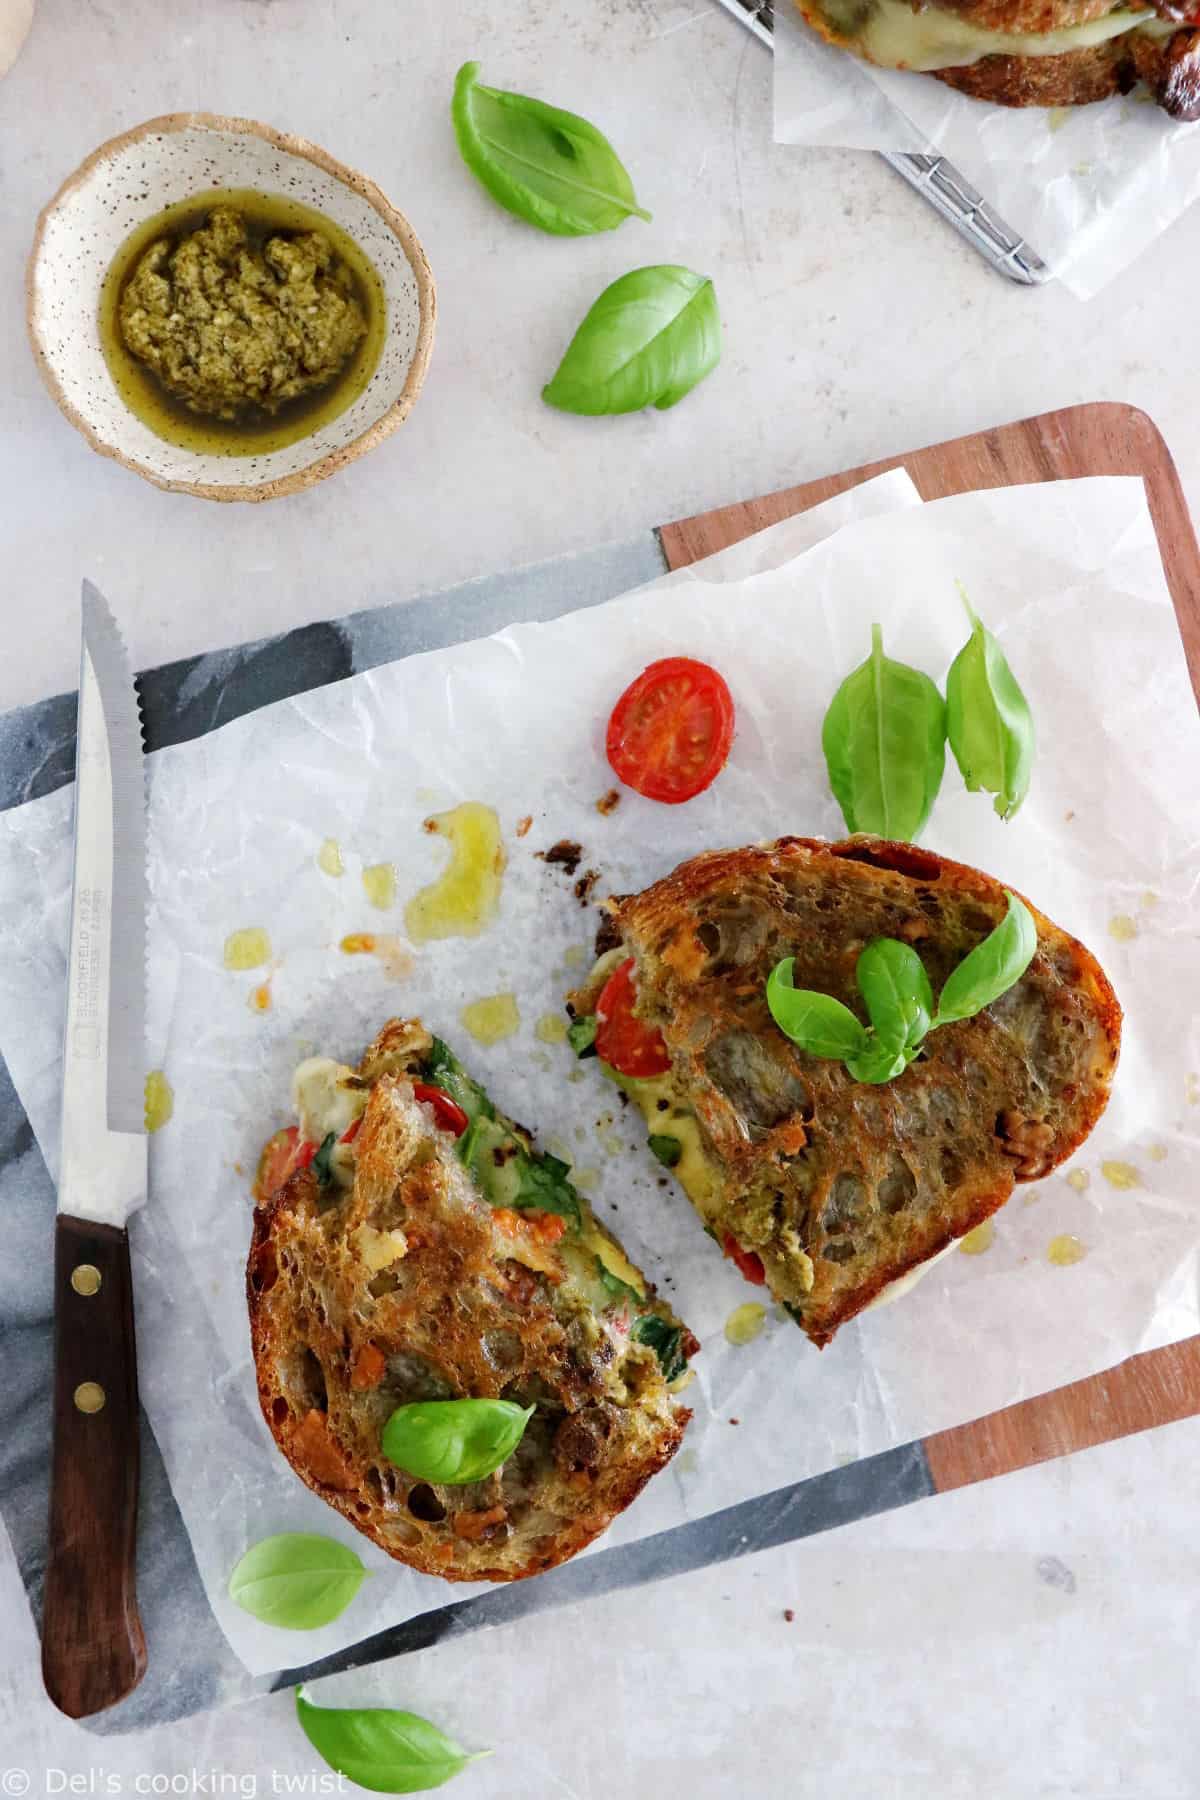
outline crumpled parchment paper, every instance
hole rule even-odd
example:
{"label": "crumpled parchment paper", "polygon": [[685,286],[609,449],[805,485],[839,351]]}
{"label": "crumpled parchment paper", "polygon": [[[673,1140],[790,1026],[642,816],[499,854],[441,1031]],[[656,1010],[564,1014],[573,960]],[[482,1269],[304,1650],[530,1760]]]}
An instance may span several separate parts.
{"label": "crumpled parchment paper", "polygon": [[1078,108],[1011,108],[979,102],[926,75],[876,68],[826,43],[803,20],[791,0],[778,0],[775,10],[775,141],[784,143],[913,152],[937,151],[946,156],[1012,227],[1023,235],[1055,274],[1075,295],[1089,299],[1138,257],[1200,194],[1200,124],[1178,124],[1142,92]]}
{"label": "crumpled parchment paper", "polygon": [[[175,1089],[175,1117],[152,1139],[150,1204],[132,1222],[142,1390],[212,1603],[233,1647],[255,1674],[306,1661],[466,1592],[391,1564],[292,1477],[258,1415],[242,1291],[251,1175],[262,1139],[287,1117],[292,1066],[315,1048],[352,1059],[388,1014],[416,1011],[458,1046],[501,1103],[583,1171],[596,1205],[702,1338],[685,1447],[603,1541],[634,1539],[1075,1379],[1200,1327],[1195,894],[1200,867],[1195,770],[1200,728],[1141,482],[1110,478],[993,491],[921,505],[903,476],[867,496],[878,512],[816,540],[863,505],[846,498],[694,572],[681,572],[605,606],[394,664],[269,707],[151,760],[151,1058]],[[1036,712],[1040,745],[1032,792],[1016,821],[1002,825],[985,797],[966,794],[952,760],[924,842],[1009,880],[1100,953],[1126,1009],[1125,1048],[1113,1103],[1070,1171],[1016,1192],[985,1254],[945,1258],[910,1298],[849,1325],[822,1355],[772,1311],[756,1342],[735,1347],[722,1334],[730,1311],[755,1295],[721,1257],[596,1068],[537,1038],[537,1020],[557,1013],[598,922],[562,874],[533,855],[561,837],[579,839],[604,892],[641,886],[696,850],[790,832],[840,835],[819,748],[820,719],[839,679],[866,654],[871,620],[882,621],[887,650],[940,678],[966,635],[959,580],[1004,646]],[[0,1047],[51,1167],[57,1156],[58,1058],[70,870],[70,790],[0,818]],[[726,674],[738,706],[738,734],[729,766],[709,792],[682,808],[661,808],[628,792],[607,818],[594,805],[612,784],[602,750],[613,697],[650,659],[677,651],[708,658]],[[498,920],[485,936],[424,945],[400,980],[380,957],[343,955],[337,945],[350,931],[403,932],[403,903],[443,867],[447,846],[421,828],[425,816],[470,798],[497,808],[509,856]],[[227,1600],[227,1575],[251,1541],[290,1528],[352,1540],[376,1574],[340,1622],[302,1638],[259,1625]],[[463,1004],[502,991],[518,998],[520,1031],[490,1049],[473,1044],[457,1019]],[[249,1005],[267,970],[231,974],[221,960],[227,933],[251,925],[271,934],[270,1010]],[[386,914],[368,904],[359,872],[385,859],[399,872],[398,905]],[[1047,1246],[1061,1233],[1077,1236],[1086,1254],[1071,1268],[1051,1265]],[[347,870],[332,880],[314,860],[325,837],[340,843]]]}

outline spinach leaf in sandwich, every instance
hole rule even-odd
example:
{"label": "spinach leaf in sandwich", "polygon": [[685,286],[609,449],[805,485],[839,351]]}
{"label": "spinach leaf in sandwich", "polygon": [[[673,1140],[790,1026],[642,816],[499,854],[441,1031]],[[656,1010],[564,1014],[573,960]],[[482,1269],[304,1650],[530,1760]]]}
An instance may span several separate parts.
{"label": "spinach leaf in sandwich", "polygon": [[579,1226],[581,1219],[578,1197],[568,1178],[570,1165],[548,1153],[534,1157],[520,1149],[518,1163],[519,1183],[513,1205],[519,1209],[534,1209],[564,1216],[575,1228]]}
{"label": "spinach leaf in sandwich", "polygon": [[483,1088],[471,1078],[453,1053],[441,1039],[434,1037],[423,1064],[422,1077],[429,1084],[442,1088],[462,1109],[472,1123],[480,1117],[490,1119],[495,1117],[495,1109]]}
{"label": "spinach leaf in sandwich", "polygon": [[573,1020],[567,1029],[567,1040],[578,1058],[596,1055],[595,1043],[597,1028],[597,1020],[595,1015],[584,1015]]}
{"label": "spinach leaf in sandwich", "polygon": [[683,1329],[672,1325],[655,1313],[647,1313],[638,1318],[632,1326],[630,1335],[633,1340],[648,1345],[657,1355],[664,1379],[669,1383],[682,1375],[688,1367],[687,1358],[683,1351]]}

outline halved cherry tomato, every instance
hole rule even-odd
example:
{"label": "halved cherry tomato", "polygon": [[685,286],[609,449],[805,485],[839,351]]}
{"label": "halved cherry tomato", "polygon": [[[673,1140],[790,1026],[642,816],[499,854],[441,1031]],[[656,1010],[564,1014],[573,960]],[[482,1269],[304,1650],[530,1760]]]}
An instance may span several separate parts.
{"label": "halved cherry tomato", "polygon": [[617,1072],[633,1078],[653,1077],[667,1072],[672,1064],[660,1030],[635,1016],[636,991],[633,978],[634,962],[630,957],[618,967],[606,982],[597,1001],[595,1049],[598,1056]]}
{"label": "halved cherry tomato", "polygon": [[435,1121],[441,1129],[451,1132],[456,1138],[466,1133],[469,1123],[467,1114],[444,1090],[432,1085],[418,1082],[413,1084],[413,1091],[417,1100],[430,1105],[434,1113]]}
{"label": "halved cherry tomato", "polygon": [[318,1145],[300,1139],[298,1126],[293,1125],[276,1132],[266,1143],[260,1157],[254,1185],[255,1198],[261,1203],[270,1199],[284,1184],[295,1171],[308,1166],[316,1155]]}
{"label": "halved cherry tomato", "polygon": [[342,1135],[338,1142],[347,1144],[354,1141],[362,1125],[362,1114],[354,1120],[346,1131]]}
{"label": "halved cherry tomato", "polygon": [[704,662],[684,657],[672,657],[652,662],[618,699],[608,724],[605,748],[610,765],[622,783],[648,798],[668,804],[684,803],[707,788],[721,771],[728,757],[734,736],[735,710],[730,690],[720,674]]}
{"label": "halved cherry tomato", "polygon": [[744,1278],[753,1285],[765,1285],[766,1279],[764,1265],[757,1254],[741,1246],[731,1234],[725,1234],[722,1247],[725,1256],[733,1261]]}

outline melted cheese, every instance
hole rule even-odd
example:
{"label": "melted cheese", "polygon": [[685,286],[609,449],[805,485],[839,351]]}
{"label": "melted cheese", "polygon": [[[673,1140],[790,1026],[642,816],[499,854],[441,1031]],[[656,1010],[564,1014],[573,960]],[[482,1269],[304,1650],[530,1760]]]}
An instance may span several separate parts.
{"label": "melted cheese", "polygon": [[[720,1177],[705,1149],[697,1117],[675,1100],[670,1076],[636,1079],[623,1076],[602,1063],[605,1071],[638,1107],[652,1135],[675,1138],[681,1148],[679,1160],[671,1170],[702,1217],[707,1218],[720,1189]],[[668,1101],[665,1109],[659,1106],[660,1099]]]}
{"label": "melted cheese", "polygon": [[864,8],[860,0],[821,0],[816,10],[846,45],[879,66],[925,72],[972,65],[988,55],[1050,56],[1093,47],[1137,29],[1153,37],[1169,37],[1179,26],[1150,12],[1121,7],[1100,18],[1038,34],[988,30],[953,12],[932,4],[917,12],[906,0],[873,0]]}
{"label": "melted cheese", "polygon": [[299,1118],[301,1138],[319,1145],[331,1131],[339,1140],[353,1123],[365,1111],[368,1095],[367,1087],[348,1087],[343,1084],[347,1077],[356,1083],[359,1079],[352,1068],[326,1057],[311,1057],[302,1062],[294,1072],[292,1086],[293,1103]]}
{"label": "melted cheese", "polygon": [[886,1286],[862,1310],[867,1311],[894,1303],[911,1291],[934,1266],[950,1254],[962,1240],[954,1239],[940,1251],[915,1268]]}

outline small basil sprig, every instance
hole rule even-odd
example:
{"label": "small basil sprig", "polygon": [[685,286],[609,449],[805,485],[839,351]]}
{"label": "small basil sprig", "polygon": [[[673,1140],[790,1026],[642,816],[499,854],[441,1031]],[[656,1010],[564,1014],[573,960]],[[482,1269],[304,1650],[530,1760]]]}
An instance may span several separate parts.
{"label": "small basil sprig", "polygon": [[647,221],[652,216],[637,204],[631,179],[609,141],[587,120],[524,95],[489,88],[478,83],[479,63],[470,61],[458,71],[452,103],[452,119],[462,159],[492,195],[507,211],[551,234],[574,236],[614,229],[632,215]]}
{"label": "small basil sprig", "polygon": [[841,807],[848,830],[904,841],[915,839],[928,819],[944,773],[945,707],[935,683],[920,671],[890,659],[883,652],[881,626],[873,624],[871,655],[840,684],[823,721],[822,742],[831,788]]}
{"label": "small basil sprig", "polygon": [[943,986],[932,1024],[937,1026],[971,1017],[1000,997],[1024,974],[1037,950],[1037,929],[1030,912],[1016,896],[1006,890],[1008,908],[1005,919],[956,966]]}
{"label": "small basil sprig", "polygon": [[1023,903],[1005,889],[1008,904],[1005,919],[955,967],[945,983],[935,1011],[927,972],[913,946],[891,938],[871,940],[856,963],[856,981],[870,1020],[869,1031],[848,1007],[829,994],[793,987],[794,958],[783,959],[773,968],[766,984],[767,1005],[778,1027],[807,1053],[823,1059],[842,1060],[853,1079],[878,1085],[903,1073],[932,1029],[973,1016],[1004,994],[1023,975],[1038,948],[1035,921]]}
{"label": "small basil sprig", "polygon": [[1012,819],[1028,792],[1036,747],[1031,708],[996,640],[973,611],[964,591],[960,590],[972,627],[970,638],[951,665],[946,682],[947,729],[950,745],[969,791],[984,790],[995,794],[994,809],[1002,819]]}
{"label": "small basil sprig", "polygon": [[633,412],[652,405],[662,411],[676,404],[718,364],[721,351],[720,320],[712,280],[677,265],[659,265],[633,270],[610,285],[593,304],[578,328],[552,380],[543,390],[543,399],[552,406],[576,414],[603,415]]}
{"label": "small basil sprig", "polygon": [[892,1079],[907,1067],[932,1025],[934,1005],[929,979],[918,954],[909,943],[883,937],[867,944],[856,963],[856,981],[867,1009],[873,1035],[872,1043],[864,1054],[846,1059],[848,1071],[855,1079],[876,1083]]}
{"label": "small basil sprig", "polygon": [[669,1383],[678,1379],[688,1369],[688,1361],[683,1349],[683,1330],[653,1313],[647,1313],[637,1318],[630,1329],[631,1340],[645,1344],[653,1350],[658,1360],[664,1380]]}
{"label": "small basil sprig", "polygon": [[248,1550],[235,1567],[229,1582],[230,1597],[242,1608],[264,1623],[292,1630],[314,1630],[337,1619],[352,1602],[368,1573],[356,1552],[337,1542],[318,1534],[286,1533],[264,1539]]}
{"label": "small basil sprig", "polygon": [[382,1431],[382,1451],[395,1466],[420,1480],[445,1485],[465,1485],[485,1478],[502,1465],[519,1444],[535,1407],[524,1408],[500,1399],[483,1398],[410,1403],[394,1410]]}
{"label": "small basil sprig", "polygon": [[331,1768],[368,1791],[390,1794],[410,1794],[439,1787],[490,1751],[467,1753],[428,1720],[413,1713],[390,1709],[333,1709],[313,1705],[302,1687],[296,1690],[297,1718],[309,1742]]}

